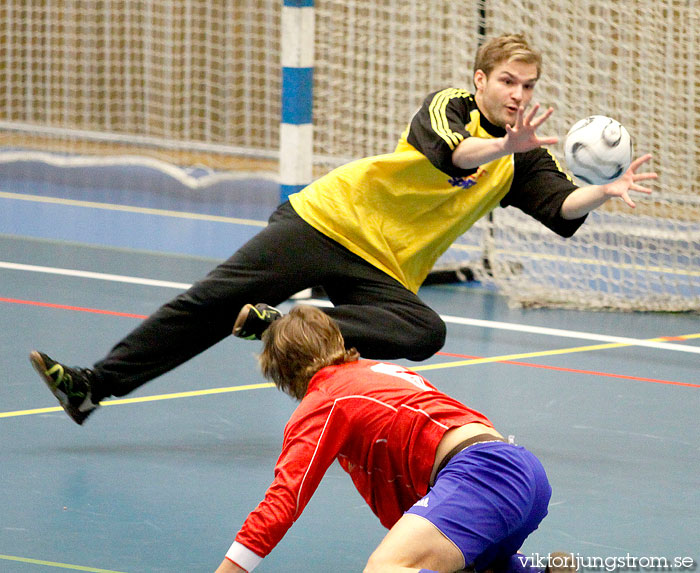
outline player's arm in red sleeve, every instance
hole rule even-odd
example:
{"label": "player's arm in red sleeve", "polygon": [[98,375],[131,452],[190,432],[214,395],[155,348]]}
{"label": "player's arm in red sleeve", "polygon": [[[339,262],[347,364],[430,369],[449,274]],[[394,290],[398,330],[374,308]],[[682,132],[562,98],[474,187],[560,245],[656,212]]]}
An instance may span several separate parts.
{"label": "player's arm in red sleeve", "polygon": [[[248,516],[226,556],[229,561],[246,571],[251,572],[277,544],[300,515],[314,493],[327,469],[336,458],[345,435],[343,415],[332,403],[319,403],[319,392],[315,392],[313,397],[304,399],[286,426],[283,449],[275,468],[275,477],[264,498],[253,512]],[[236,571],[227,567],[221,571]]]}

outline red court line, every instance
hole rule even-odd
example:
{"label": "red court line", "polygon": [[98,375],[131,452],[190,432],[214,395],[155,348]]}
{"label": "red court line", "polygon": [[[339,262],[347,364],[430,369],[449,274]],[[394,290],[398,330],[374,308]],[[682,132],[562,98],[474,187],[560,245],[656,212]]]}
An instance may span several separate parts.
{"label": "red court line", "polygon": [[144,319],[148,316],[143,315],[96,309],[81,307],[48,303],[16,299],[12,299],[0,297],[0,302],[4,302],[14,304],[19,304],[42,307],[54,308],[58,309],[107,315],[131,318]]}
{"label": "red court line", "polygon": [[[499,363],[522,366],[552,370],[570,373],[583,374],[604,377],[608,377],[628,380],[680,386],[696,388],[700,388],[700,385],[696,384],[674,381],[649,378],[618,374],[578,369],[531,363],[504,360]],[[451,353],[439,352],[436,354],[440,355],[466,359],[478,359],[483,357],[471,356]]]}

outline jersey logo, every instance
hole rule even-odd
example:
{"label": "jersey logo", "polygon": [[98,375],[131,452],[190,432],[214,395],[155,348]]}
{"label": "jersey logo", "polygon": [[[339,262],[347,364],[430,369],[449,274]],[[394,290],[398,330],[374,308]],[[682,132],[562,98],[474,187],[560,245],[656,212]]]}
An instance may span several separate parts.
{"label": "jersey logo", "polygon": [[375,372],[392,376],[397,377],[405,381],[410,383],[421,390],[430,390],[432,389],[421,376],[415,373],[408,371],[402,367],[394,364],[382,363],[378,363],[371,366],[371,370]]}
{"label": "jersey logo", "polygon": [[426,496],[414,503],[414,507],[423,507],[427,508],[429,503],[429,498],[430,497]]}
{"label": "jersey logo", "polygon": [[475,173],[471,175],[464,177],[453,177],[448,180],[448,183],[454,187],[459,187],[464,189],[468,189],[472,187],[478,183],[478,179],[488,172],[483,167],[479,167]]}

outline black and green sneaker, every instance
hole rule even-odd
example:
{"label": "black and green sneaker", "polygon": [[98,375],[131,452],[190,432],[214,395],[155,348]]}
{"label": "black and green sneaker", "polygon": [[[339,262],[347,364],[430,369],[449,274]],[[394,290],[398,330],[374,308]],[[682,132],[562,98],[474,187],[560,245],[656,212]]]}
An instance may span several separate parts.
{"label": "black and green sneaker", "polygon": [[33,350],[30,354],[30,361],[66,412],[77,424],[82,425],[86,418],[98,407],[100,403],[93,403],[89,377],[91,371],[83,369],[67,367],[53,360],[45,354]]}
{"label": "black and green sneaker", "polygon": [[259,303],[254,306],[251,304],[246,304],[241,310],[234,324],[233,333],[237,337],[248,340],[260,340],[263,333],[272,322],[282,317],[282,313],[278,309],[263,303]]}

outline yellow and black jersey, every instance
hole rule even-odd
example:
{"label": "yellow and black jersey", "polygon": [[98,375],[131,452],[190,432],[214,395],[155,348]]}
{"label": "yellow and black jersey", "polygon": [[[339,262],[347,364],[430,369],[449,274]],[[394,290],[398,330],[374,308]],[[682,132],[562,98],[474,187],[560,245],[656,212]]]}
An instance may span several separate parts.
{"label": "yellow and black jersey", "polygon": [[290,198],[291,205],[301,217],[315,228],[416,292],[441,254],[479,219],[498,206],[516,206],[562,236],[571,236],[586,218],[568,221],[559,216],[561,204],[576,187],[549,152],[543,148],[502,157],[471,170],[458,169],[452,162],[452,152],[465,137],[495,138],[505,136],[505,130],[490,123],[480,112],[471,94],[463,89],[448,88],[429,95],[412,119],[393,153],[361,159],[335,169]]}

